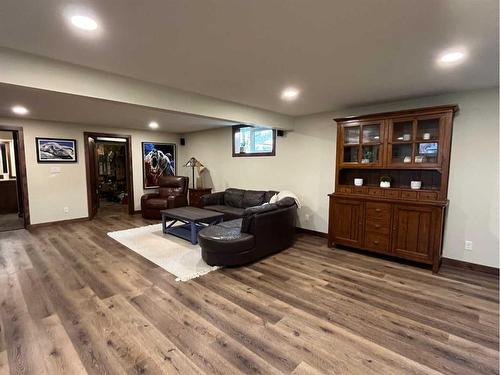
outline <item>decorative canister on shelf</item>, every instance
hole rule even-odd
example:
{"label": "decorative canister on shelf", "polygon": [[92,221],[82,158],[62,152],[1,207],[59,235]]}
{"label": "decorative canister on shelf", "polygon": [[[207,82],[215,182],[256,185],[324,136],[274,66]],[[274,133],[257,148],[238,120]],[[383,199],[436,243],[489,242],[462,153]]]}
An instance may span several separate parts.
{"label": "decorative canister on shelf", "polygon": [[362,186],[363,184],[363,179],[361,178],[355,178],[354,181],[354,185],[357,186]]}
{"label": "decorative canister on shelf", "polygon": [[424,133],[423,135],[423,139],[425,140],[429,140],[430,138],[430,133]]}
{"label": "decorative canister on shelf", "polygon": [[403,136],[403,140],[406,141],[410,141],[411,139],[411,134],[404,134]]}
{"label": "decorative canister on shelf", "polygon": [[415,190],[419,190],[421,188],[422,184],[422,182],[420,181],[411,181],[411,184],[410,182],[411,189]]}
{"label": "decorative canister on shelf", "polygon": [[390,188],[391,184],[391,177],[389,176],[381,176],[380,179],[380,187],[383,188]]}
{"label": "decorative canister on shelf", "polygon": [[411,156],[405,156],[403,160],[404,163],[410,163],[411,161]]}

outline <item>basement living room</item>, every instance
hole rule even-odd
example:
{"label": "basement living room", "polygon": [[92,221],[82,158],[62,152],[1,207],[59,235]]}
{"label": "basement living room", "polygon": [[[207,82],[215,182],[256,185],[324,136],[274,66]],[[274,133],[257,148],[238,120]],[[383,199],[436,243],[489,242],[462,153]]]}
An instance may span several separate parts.
{"label": "basement living room", "polygon": [[391,1],[167,1],[15,0],[0,3],[0,374],[499,374],[499,3],[493,0]]}

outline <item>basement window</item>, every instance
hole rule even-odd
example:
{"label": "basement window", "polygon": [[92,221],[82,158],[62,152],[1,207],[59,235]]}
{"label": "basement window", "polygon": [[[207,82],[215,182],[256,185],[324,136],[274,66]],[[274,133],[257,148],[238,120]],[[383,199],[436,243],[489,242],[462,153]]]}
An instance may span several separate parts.
{"label": "basement window", "polygon": [[275,156],[276,140],[276,132],[274,129],[244,125],[233,126],[233,140],[232,144],[233,150],[233,157],[258,156]]}

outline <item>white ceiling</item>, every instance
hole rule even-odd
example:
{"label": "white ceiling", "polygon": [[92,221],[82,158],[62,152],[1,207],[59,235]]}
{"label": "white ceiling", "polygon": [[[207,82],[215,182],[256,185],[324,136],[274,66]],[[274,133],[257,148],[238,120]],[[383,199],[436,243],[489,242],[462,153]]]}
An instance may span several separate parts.
{"label": "white ceiling", "polygon": [[[84,36],[69,27],[63,13],[72,11],[66,0],[2,0],[0,6],[0,45],[65,61],[286,114],[297,115],[374,102],[498,85],[498,0],[217,0],[78,0],[72,2],[79,13],[91,13],[102,25],[101,33],[93,37]],[[442,50],[458,46],[467,48],[470,56],[464,64],[450,69],[436,67],[435,59]],[[285,103],[279,97],[280,91],[290,84],[302,90],[302,95],[295,103]]]}
{"label": "white ceiling", "polygon": [[12,106],[21,104],[30,110],[29,115],[22,117],[32,119],[104,126],[148,130],[148,122],[157,121],[160,127],[156,131],[179,133],[184,133],[237,124],[234,122],[172,112],[128,104],[102,100],[79,96],[4,84],[0,84],[0,117],[17,117],[11,111]]}

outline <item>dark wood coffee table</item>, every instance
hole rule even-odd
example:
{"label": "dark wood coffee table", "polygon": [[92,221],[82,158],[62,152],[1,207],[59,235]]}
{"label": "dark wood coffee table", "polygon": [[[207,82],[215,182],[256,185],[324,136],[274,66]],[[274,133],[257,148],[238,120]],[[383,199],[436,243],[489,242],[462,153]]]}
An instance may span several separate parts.
{"label": "dark wood coffee table", "polygon": [[[194,207],[178,207],[180,208],[167,209],[161,211],[162,221],[162,229],[164,234],[170,234],[189,241],[193,244],[197,244],[197,237],[200,230],[209,225],[222,222],[223,218],[223,214],[218,212],[203,209]],[[172,226],[178,222],[184,223],[182,224],[184,225]],[[167,226],[167,221],[172,221],[168,224]]]}

